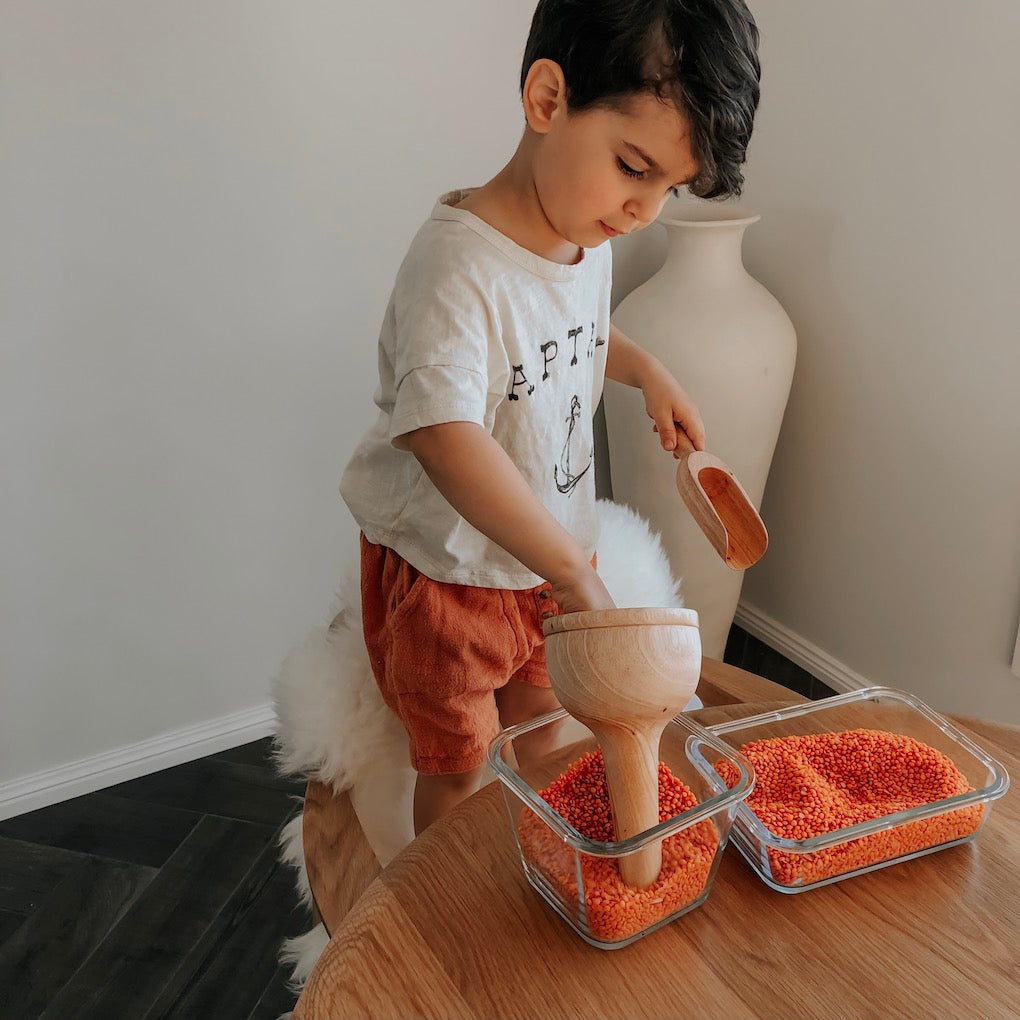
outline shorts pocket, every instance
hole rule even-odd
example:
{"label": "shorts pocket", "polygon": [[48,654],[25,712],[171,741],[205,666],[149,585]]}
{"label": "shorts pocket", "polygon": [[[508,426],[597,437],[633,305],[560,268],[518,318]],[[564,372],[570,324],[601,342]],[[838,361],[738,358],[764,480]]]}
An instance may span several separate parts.
{"label": "shorts pocket", "polygon": [[437,583],[405,561],[402,561],[397,581],[391,590],[390,600],[389,623],[391,628],[398,628],[422,601],[423,597],[429,586]]}

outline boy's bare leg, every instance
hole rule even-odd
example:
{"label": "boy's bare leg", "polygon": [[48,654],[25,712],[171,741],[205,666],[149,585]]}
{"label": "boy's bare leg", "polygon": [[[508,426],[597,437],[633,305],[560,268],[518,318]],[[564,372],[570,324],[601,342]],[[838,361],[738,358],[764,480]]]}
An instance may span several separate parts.
{"label": "boy's bare leg", "polygon": [[415,835],[419,835],[432,823],[445,815],[479,788],[483,767],[481,766],[466,772],[443,775],[426,775],[418,772],[415,787],[413,805],[413,820]]}
{"label": "boy's bare leg", "polygon": [[[511,680],[496,693],[496,697],[501,725],[505,728],[555,710],[561,707],[551,689]],[[512,744],[518,762],[523,765],[538,760],[556,748],[560,726],[558,723],[520,736]]]}

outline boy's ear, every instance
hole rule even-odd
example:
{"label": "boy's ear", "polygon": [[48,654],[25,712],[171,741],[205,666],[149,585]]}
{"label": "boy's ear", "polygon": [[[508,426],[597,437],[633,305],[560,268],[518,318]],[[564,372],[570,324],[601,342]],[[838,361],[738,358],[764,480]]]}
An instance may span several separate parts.
{"label": "boy's ear", "polygon": [[543,57],[532,64],[526,76],[522,96],[524,111],[528,125],[536,132],[542,134],[548,132],[551,122],[558,112],[566,109],[566,85],[563,73],[559,64]]}

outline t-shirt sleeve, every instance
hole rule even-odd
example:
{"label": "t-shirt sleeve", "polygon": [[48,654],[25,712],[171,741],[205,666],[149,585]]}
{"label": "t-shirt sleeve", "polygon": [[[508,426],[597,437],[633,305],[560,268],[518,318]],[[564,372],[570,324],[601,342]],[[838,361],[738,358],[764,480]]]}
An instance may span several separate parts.
{"label": "t-shirt sleeve", "polygon": [[489,359],[497,326],[489,301],[479,284],[463,267],[446,264],[444,259],[434,257],[427,260],[408,260],[402,268],[395,292],[394,312],[395,318],[393,362],[394,370],[395,399],[390,418],[389,440],[423,427],[453,421],[471,421],[486,426],[490,384]]}

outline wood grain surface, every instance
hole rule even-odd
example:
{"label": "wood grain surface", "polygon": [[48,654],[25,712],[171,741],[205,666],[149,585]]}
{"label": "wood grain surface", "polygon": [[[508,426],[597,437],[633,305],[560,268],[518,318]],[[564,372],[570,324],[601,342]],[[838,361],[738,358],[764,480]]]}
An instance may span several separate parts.
{"label": "wood grain surface", "polygon": [[[370,886],[341,923],[298,1002],[295,1020],[338,1020],[345,1017],[578,1018],[629,1016],[797,1020],[821,1017],[970,1017],[997,1020],[1016,1017],[1020,967],[1016,947],[1020,900],[1015,847],[1020,844],[1020,816],[1015,791],[994,804],[977,841],[799,895],[782,895],[763,886],[731,846],[726,852],[706,905],[631,946],[609,953],[586,945],[534,893],[524,877],[499,788],[491,784],[413,842]],[[967,720],[962,724],[1010,769],[1020,766],[1020,730]],[[778,706],[770,702],[699,712],[706,724]]]}
{"label": "wood grain surface", "polygon": [[[346,1017],[524,1018],[659,1017],[809,1020],[822,1016],[876,1018],[959,1017],[1005,1020],[1016,1017],[1020,969],[1017,943],[1020,890],[1016,848],[1020,843],[1020,807],[1015,789],[993,804],[977,841],[798,895],[783,895],[764,886],[732,847],[728,847],[706,904],[634,945],[609,953],[581,941],[526,883],[499,786],[492,783],[418,838],[377,877],[342,919],[297,1005],[294,1020],[339,1020]],[[707,725],[804,700],[751,674],[706,661],[699,693],[708,706],[696,716]],[[962,717],[954,721],[1016,775],[1020,775],[1020,729]]]}
{"label": "wood grain surface", "polygon": [[336,794],[326,785],[311,781],[306,790],[302,824],[305,859],[315,909],[329,934],[334,931],[352,906],[382,870],[380,865],[365,836],[347,792]]}

